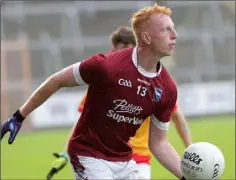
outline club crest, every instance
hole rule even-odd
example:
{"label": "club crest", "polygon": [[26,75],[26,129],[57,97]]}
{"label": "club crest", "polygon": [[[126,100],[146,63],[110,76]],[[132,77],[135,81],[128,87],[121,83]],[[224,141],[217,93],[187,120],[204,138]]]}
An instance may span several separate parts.
{"label": "club crest", "polygon": [[158,88],[155,88],[154,95],[153,94],[154,101],[158,102],[159,101],[160,101],[162,93],[162,89]]}

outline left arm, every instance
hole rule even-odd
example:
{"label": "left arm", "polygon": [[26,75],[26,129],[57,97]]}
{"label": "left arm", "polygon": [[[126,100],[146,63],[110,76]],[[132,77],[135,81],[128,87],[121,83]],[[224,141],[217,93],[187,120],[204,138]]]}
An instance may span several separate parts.
{"label": "left arm", "polygon": [[178,178],[180,179],[183,177],[181,169],[181,165],[180,163],[181,161],[179,156],[175,150],[167,140],[167,136],[168,122],[167,123],[163,123],[158,120],[157,120],[153,115],[151,123],[150,121],[149,134],[149,142],[148,142],[150,150],[155,157],[161,164]]}
{"label": "left arm", "polygon": [[171,118],[175,126],[177,131],[184,143],[186,148],[193,143],[192,142],[191,136],[189,131],[187,122],[183,113],[179,108],[179,107],[172,113]]}
{"label": "left arm", "polygon": [[183,179],[183,174],[181,168],[181,160],[177,152],[176,151],[168,141],[167,137],[167,133],[171,116],[171,114],[176,104],[177,98],[177,89],[172,80],[168,82],[168,78],[166,82],[168,86],[163,93],[167,94],[163,98],[159,105],[156,106],[153,113],[150,118],[151,118],[151,120],[149,130],[149,148],[152,153],[155,157],[160,163],[163,166],[179,179]]}

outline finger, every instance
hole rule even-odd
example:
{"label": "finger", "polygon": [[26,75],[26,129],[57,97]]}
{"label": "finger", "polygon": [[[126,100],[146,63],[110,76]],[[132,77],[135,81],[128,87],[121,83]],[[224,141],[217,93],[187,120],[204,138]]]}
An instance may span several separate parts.
{"label": "finger", "polygon": [[49,173],[47,176],[47,180],[51,180],[52,176],[53,175]]}
{"label": "finger", "polygon": [[52,176],[53,175],[49,173],[47,176],[47,180],[51,180]]}
{"label": "finger", "polygon": [[9,135],[8,143],[11,144],[13,143],[17,134],[19,130],[18,128],[18,130],[14,129],[14,130],[10,132],[10,137]]}
{"label": "finger", "polygon": [[4,123],[3,126],[1,128],[1,141],[2,139],[8,131],[9,129],[8,128],[4,126]]}
{"label": "finger", "polygon": [[53,153],[53,155],[57,158],[61,157],[59,156],[61,155],[57,153]]}
{"label": "finger", "polygon": [[48,174],[47,176],[47,180],[50,180],[57,171],[56,168],[52,168]]}

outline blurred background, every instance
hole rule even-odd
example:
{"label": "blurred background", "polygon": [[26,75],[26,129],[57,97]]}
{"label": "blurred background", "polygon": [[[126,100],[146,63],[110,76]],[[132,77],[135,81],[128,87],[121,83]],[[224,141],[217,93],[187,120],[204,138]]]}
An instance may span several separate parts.
{"label": "blurred background", "polygon": [[[110,51],[109,34],[120,25],[129,25],[129,19],[134,12],[146,6],[152,5],[154,1],[47,1],[43,2],[35,1],[1,1],[1,122],[7,120],[10,115],[18,109],[35,89],[51,74],[67,66],[99,52],[106,52]],[[226,161],[226,168],[222,179],[234,179],[235,171],[235,73],[235,1],[195,1],[191,2],[177,1],[156,2],[168,6],[172,9],[172,18],[179,36],[177,43],[175,54],[162,60],[177,84],[179,93],[178,100],[179,106],[187,116],[194,141],[207,141],[215,144],[223,151]],[[44,179],[51,166],[52,152],[62,151],[72,125],[77,119],[77,107],[87,87],[77,87],[75,88],[61,90],[50,98],[46,103],[32,113],[25,122],[22,130],[13,146],[8,146],[5,137],[1,150],[1,173],[2,179]],[[153,171],[152,177],[156,179],[167,179],[174,178],[153,159],[153,168],[158,170]],[[177,149],[179,153],[183,152],[183,147],[173,127],[169,133],[170,140]],[[55,179],[68,179],[72,177],[69,165],[62,173],[57,175]],[[20,167],[16,164],[22,163]]]}

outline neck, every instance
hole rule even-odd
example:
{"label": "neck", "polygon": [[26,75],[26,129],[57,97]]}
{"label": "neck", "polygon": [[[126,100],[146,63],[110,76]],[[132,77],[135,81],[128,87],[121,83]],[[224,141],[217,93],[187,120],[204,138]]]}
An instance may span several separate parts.
{"label": "neck", "polygon": [[158,62],[160,61],[161,58],[162,57],[155,54],[151,51],[149,50],[151,49],[144,48],[140,46],[137,46],[137,54],[138,58],[137,59],[138,63],[145,71],[154,73],[157,72],[156,67]]}

